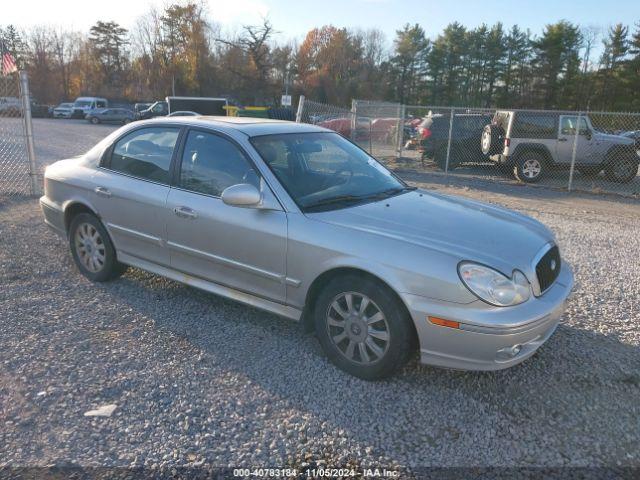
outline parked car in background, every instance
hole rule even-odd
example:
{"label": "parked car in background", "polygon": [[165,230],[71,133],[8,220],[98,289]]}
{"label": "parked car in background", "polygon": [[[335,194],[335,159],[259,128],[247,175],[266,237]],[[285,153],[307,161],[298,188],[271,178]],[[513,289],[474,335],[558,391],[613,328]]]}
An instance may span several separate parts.
{"label": "parked car in background", "polygon": [[130,110],[122,108],[109,108],[103,109],[94,110],[87,114],[86,118],[89,122],[94,124],[105,123],[119,123],[126,124],[136,119],[135,113]]}
{"label": "parked car in background", "polygon": [[145,102],[134,103],[133,109],[136,114],[140,113],[141,111],[146,109],[150,107],[152,104],[153,103]]}
{"label": "parked car in background", "polygon": [[417,128],[417,133],[423,158],[432,159],[442,170],[446,168],[447,151],[449,147],[449,133],[450,127],[452,133],[448,168],[453,169],[464,163],[487,162],[480,147],[480,139],[485,125],[492,120],[489,114],[460,113],[454,115],[452,125],[450,115],[432,114],[424,118]]}
{"label": "parked car in background", "polygon": [[32,99],[31,106],[31,114],[32,118],[49,118],[52,116],[53,110],[50,105],[38,103],[36,99]]}
{"label": "parked car in background", "polygon": [[73,112],[74,104],[70,102],[68,103],[61,103],[53,109],[53,118],[71,118]]}
{"label": "parked car in background", "polygon": [[626,183],[634,179],[638,172],[639,160],[634,139],[628,137],[600,132],[593,127],[589,116],[567,113],[500,110],[496,112],[491,123],[485,126],[481,139],[481,148],[486,157],[508,170],[512,170],[517,178],[524,182],[531,183],[539,181],[554,167],[567,168],[572,164],[574,145],[576,150],[575,165],[578,171],[585,175],[598,175],[603,169],[608,179],[615,182]]}
{"label": "parked car in background", "polygon": [[143,120],[161,116],[165,116],[169,114],[168,105],[166,101],[159,101],[154,103],[149,107],[140,111],[137,115],[138,120]]}
{"label": "parked car in background", "polygon": [[73,108],[72,118],[85,118],[86,114],[93,110],[106,108],[110,105],[107,99],[99,97],[79,97],[74,101]]}
{"label": "parked car in background", "polygon": [[363,150],[333,131],[307,124],[252,118],[220,117],[172,118],[139,122],[117,130],[82,157],[59,161],[45,169],[45,194],[40,200],[46,223],[67,239],[77,269],[93,282],[116,279],[130,265],[287,317],[315,331],[325,352],[337,366],[354,375],[371,380],[394,374],[419,349],[422,363],[458,369],[497,370],[513,366],[532,356],[555,331],[573,285],[572,267],[561,257],[553,233],[538,221],[494,205],[410,187]]}
{"label": "parked car in background", "polygon": [[191,111],[176,111],[171,113],[167,116],[171,117],[188,116],[200,116],[201,114]]}
{"label": "parked car in background", "polygon": [[0,97],[0,116],[6,117],[21,116],[22,107],[22,103],[20,97]]}

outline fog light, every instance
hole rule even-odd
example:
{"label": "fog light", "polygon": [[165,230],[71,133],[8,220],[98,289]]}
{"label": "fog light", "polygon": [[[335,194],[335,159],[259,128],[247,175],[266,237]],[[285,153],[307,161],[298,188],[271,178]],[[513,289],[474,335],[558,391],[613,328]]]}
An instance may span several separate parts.
{"label": "fog light", "polygon": [[522,344],[516,344],[516,345],[498,350],[496,354],[496,360],[501,361],[506,361],[511,359],[517,356],[521,352],[522,348]]}

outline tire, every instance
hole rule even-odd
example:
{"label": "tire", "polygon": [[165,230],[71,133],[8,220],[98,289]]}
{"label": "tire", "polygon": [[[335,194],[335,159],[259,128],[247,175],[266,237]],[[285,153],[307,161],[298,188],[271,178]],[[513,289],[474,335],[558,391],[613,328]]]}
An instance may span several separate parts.
{"label": "tire", "polygon": [[[415,330],[411,319],[403,305],[393,292],[379,282],[369,278],[355,275],[346,275],[332,279],[320,293],[315,303],[314,314],[314,323],[317,336],[327,356],[337,367],[354,376],[367,380],[377,380],[391,375],[405,365],[414,349],[415,339]],[[366,298],[367,302],[363,312],[359,312]],[[350,297],[351,309],[348,302]]]}
{"label": "tire", "polygon": [[602,170],[602,167],[578,167],[578,171],[584,176],[587,177],[597,177]]}
{"label": "tire", "polygon": [[629,183],[635,178],[638,172],[638,166],[639,162],[637,158],[633,158],[631,155],[627,156],[615,158],[609,163],[605,169],[606,176],[610,180],[617,183]]}
{"label": "tire", "polygon": [[117,261],[116,253],[107,231],[93,214],[81,213],[73,217],[69,229],[68,235],[70,248],[75,264],[83,275],[94,282],[103,282],[115,279],[123,274],[127,267]]}
{"label": "tire", "polygon": [[126,118],[123,120],[123,124],[125,125],[129,124],[132,120],[128,118]]}
{"label": "tire", "polygon": [[526,152],[517,159],[514,169],[515,177],[519,180],[526,183],[536,183],[545,175],[547,167],[546,159],[542,155],[537,152]]}
{"label": "tire", "polygon": [[100,123],[100,120],[96,117],[92,117],[90,121],[92,124],[96,125]]}
{"label": "tire", "polygon": [[504,148],[504,140],[505,132],[503,128],[497,125],[491,124],[484,127],[481,137],[481,147],[482,153],[486,156],[496,155],[502,152]]}
{"label": "tire", "polygon": [[[446,166],[447,149],[446,145],[435,151],[434,155],[433,160],[436,164],[441,170],[446,171],[447,165]],[[452,170],[458,167],[460,163],[453,159],[455,158],[459,158],[453,146],[451,148],[449,161],[448,170]]]}

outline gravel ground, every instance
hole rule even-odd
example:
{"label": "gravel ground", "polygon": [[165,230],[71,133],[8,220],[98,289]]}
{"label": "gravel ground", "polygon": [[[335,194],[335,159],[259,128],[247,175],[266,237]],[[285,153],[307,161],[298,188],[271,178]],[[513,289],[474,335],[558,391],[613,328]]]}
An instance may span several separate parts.
{"label": "gravel ground", "polygon": [[[328,466],[350,465],[399,467],[415,473],[428,466],[640,466],[640,282],[640,205],[634,201],[478,182],[470,185],[445,184],[441,176],[402,172],[407,179],[422,186],[502,204],[537,218],[555,230],[565,258],[574,265],[576,289],[558,330],[533,358],[509,370],[491,373],[458,372],[420,366],[415,358],[397,377],[373,384],[345,375],[324,359],[316,340],[289,321],[135,269],[113,283],[92,284],[75,270],[65,242],[46,228],[33,198],[0,203],[0,466],[68,465],[177,467],[182,466],[299,466],[311,461]],[[52,159],[71,148],[83,151],[110,127],[82,125],[82,133],[70,135],[38,148]],[[111,417],[84,417],[86,411],[110,404],[118,405]],[[45,127],[36,123],[36,139],[44,137]]]}

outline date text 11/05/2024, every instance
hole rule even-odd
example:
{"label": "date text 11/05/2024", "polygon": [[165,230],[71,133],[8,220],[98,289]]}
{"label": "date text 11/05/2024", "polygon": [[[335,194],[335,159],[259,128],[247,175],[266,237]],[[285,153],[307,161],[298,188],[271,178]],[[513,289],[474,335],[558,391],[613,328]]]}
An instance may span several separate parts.
{"label": "date text 11/05/2024", "polygon": [[384,468],[366,468],[359,470],[351,468],[312,468],[308,467],[299,469],[295,468],[268,468],[246,469],[242,468],[233,470],[233,476],[243,478],[263,478],[270,477],[274,478],[281,477],[285,478],[290,477],[297,477],[300,475],[310,478],[337,478],[354,477],[377,478],[399,478],[400,472],[395,470],[391,470]]}

